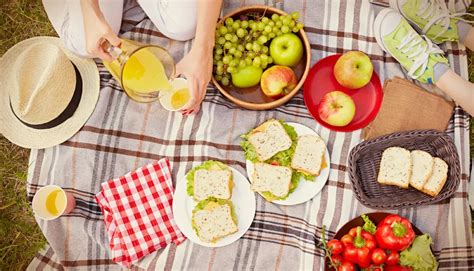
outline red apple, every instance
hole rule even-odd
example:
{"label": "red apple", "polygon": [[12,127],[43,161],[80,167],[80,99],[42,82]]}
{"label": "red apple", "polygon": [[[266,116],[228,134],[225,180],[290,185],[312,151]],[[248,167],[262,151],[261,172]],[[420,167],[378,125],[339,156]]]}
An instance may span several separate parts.
{"label": "red apple", "polygon": [[343,92],[339,91],[333,91],[324,95],[318,106],[318,112],[321,119],[325,122],[333,126],[345,126],[351,122],[355,115],[355,105],[353,99],[348,95]]}
{"label": "red apple", "polygon": [[266,96],[276,98],[281,97],[291,92],[296,86],[298,82],[295,74],[293,70],[287,66],[275,65],[263,71],[260,84],[263,92]]}
{"label": "red apple", "polygon": [[341,56],[337,61],[334,67],[334,75],[339,84],[347,88],[352,89],[357,89],[361,88],[370,82],[372,75],[373,71],[373,67],[372,63],[369,58],[365,53],[358,51],[349,51]]}

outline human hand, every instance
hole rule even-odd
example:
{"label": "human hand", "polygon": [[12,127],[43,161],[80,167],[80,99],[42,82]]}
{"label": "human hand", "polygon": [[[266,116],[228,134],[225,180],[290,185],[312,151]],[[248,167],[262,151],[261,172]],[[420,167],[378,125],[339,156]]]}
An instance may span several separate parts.
{"label": "human hand", "polygon": [[185,76],[188,82],[190,88],[191,100],[188,104],[189,105],[180,112],[184,115],[189,115],[187,114],[197,113],[200,109],[201,104],[205,96],[208,84],[211,78],[213,62],[212,59],[212,48],[204,47],[194,45],[188,54],[184,56],[182,60],[176,65],[176,74]]}
{"label": "human hand", "polygon": [[107,41],[113,46],[120,46],[121,41],[118,37],[113,31],[110,26],[105,19],[98,5],[97,1],[91,0],[93,1],[82,0],[81,5],[83,17],[84,28],[87,52],[93,57],[97,57],[107,61],[113,61],[113,57],[106,51],[106,48],[103,48],[104,42]]}

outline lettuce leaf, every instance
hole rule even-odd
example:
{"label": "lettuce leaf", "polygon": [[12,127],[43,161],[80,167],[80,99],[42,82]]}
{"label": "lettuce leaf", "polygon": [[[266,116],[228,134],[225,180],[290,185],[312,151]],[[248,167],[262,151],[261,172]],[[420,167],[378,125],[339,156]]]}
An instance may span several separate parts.
{"label": "lettuce leaf", "polygon": [[[193,217],[195,213],[201,210],[205,210],[211,204],[225,205],[229,205],[231,210],[231,216],[233,221],[237,226],[237,217],[232,201],[228,200],[213,198],[215,197],[211,197],[206,199],[199,202],[192,211]],[[199,235],[197,227],[193,218],[192,221],[192,227],[196,233],[197,234]],[[210,162],[212,161],[207,161]]]}
{"label": "lettuce leaf", "polygon": [[[292,141],[292,144],[290,148],[284,151],[279,152],[265,162],[271,164],[277,164],[281,166],[290,166],[292,157],[294,153],[296,146],[298,135],[293,127],[287,124],[281,120],[279,120],[282,125]],[[257,156],[256,151],[252,144],[248,141],[248,137],[250,132],[241,136],[243,140],[240,144],[244,151],[245,158],[253,163],[259,162]]]}
{"label": "lettuce leaf", "polygon": [[194,168],[190,171],[189,172],[186,177],[187,183],[187,192],[189,196],[193,197],[194,195],[194,176],[196,171],[200,169],[213,170],[229,170],[228,166],[218,161],[210,160]]}

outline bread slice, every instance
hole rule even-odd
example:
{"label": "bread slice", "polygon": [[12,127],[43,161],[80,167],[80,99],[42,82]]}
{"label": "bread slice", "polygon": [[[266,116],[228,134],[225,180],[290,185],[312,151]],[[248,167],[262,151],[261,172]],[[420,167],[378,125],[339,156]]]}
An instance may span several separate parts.
{"label": "bread slice", "polygon": [[410,185],[418,190],[422,190],[424,185],[428,180],[432,174],[433,170],[433,166],[434,160],[432,156],[428,153],[424,151],[419,150],[415,150],[411,152],[412,166],[412,174],[410,180]]}
{"label": "bread slice", "polygon": [[292,144],[292,140],[285,130],[282,124],[277,120],[272,119],[262,124],[250,132],[248,138],[249,143],[255,148],[258,160],[262,162],[269,159],[280,151],[284,151],[290,148]]}
{"label": "bread slice", "polygon": [[305,135],[298,138],[297,143],[294,154],[292,160],[291,167],[296,170],[314,176],[318,176],[323,165],[325,159],[324,154],[325,156],[326,145],[323,139],[316,135]]}
{"label": "bread slice", "polygon": [[400,147],[390,147],[383,152],[378,175],[377,181],[382,184],[393,185],[398,186],[404,188],[408,188],[411,175],[412,165],[411,160],[411,156],[410,151]]}
{"label": "bread slice", "polygon": [[204,242],[208,242],[212,243],[222,238],[238,231],[237,222],[232,215],[232,207],[230,201],[225,201],[226,203],[211,201],[204,201],[203,203],[199,203],[193,213],[192,224],[199,238]]}
{"label": "bread slice", "polygon": [[433,172],[432,174],[428,180],[424,185],[421,191],[430,195],[434,197],[438,195],[444,186],[447,179],[448,173],[448,166],[446,162],[441,159],[437,157],[435,158],[434,159]]}
{"label": "bread slice", "polygon": [[194,192],[193,197],[196,201],[200,201],[212,196],[218,199],[230,199],[232,195],[232,172],[229,170],[212,170],[200,169],[195,172],[194,179]]}
{"label": "bread slice", "polygon": [[252,179],[251,190],[258,192],[269,192],[275,196],[279,198],[285,197],[289,193],[291,182],[292,174],[292,170],[288,167],[272,165],[264,163],[256,163],[254,173]]}

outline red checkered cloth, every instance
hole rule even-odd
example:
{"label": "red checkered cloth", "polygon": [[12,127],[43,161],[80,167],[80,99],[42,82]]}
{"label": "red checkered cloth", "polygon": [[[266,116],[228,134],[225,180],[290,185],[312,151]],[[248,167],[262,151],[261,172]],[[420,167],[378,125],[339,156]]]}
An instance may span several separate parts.
{"label": "red checkered cloth", "polygon": [[96,196],[96,200],[102,209],[110,243],[112,259],[123,266],[128,267],[143,257],[173,242],[178,245],[186,239],[175,224],[172,211],[172,198],[174,190],[171,177],[169,160],[161,159],[120,177],[101,184],[102,190]]}

